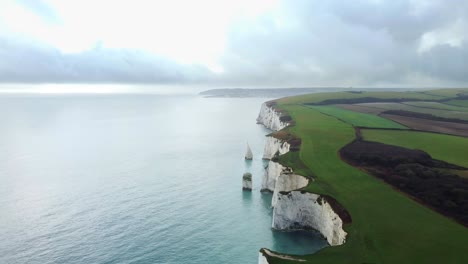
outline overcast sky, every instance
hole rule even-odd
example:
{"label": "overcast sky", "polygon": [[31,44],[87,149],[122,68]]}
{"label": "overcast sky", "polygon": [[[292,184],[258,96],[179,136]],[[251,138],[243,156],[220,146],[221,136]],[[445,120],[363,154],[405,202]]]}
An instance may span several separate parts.
{"label": "overcast sky", "polygon": [[468,0],[286,0],[196,0],[154,0],[150,1],[138,0],[0,0],[0,83],[124,83],[176,85],[196,85],[224,87],[303,87],[326,86],[429,87],[468,86]]}

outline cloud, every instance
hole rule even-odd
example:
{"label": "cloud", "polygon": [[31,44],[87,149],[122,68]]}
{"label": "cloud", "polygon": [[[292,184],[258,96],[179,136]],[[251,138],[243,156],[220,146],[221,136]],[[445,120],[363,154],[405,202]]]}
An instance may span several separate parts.
{"label": "cloud", "polygon": [[[455,53],[461,56],[466,53],[466,44],[458,47],[446,44],[442,39],[438,41],[426,52],[418,52],[423,36],[429,32],[440,31],[468,18],[468,9],[466,4],[456,5],[457,1],[362,1],[335,1],[305,1],[283,2],[280,12],[267,15],[245,23],[255,26],[234,28],[230,35],[228,51],[224,58],[223,65],[228,72],[241,73],[232,79],[245,77],[256,84],[310,86],[321,85],[352,86],[395,85],[399,86],[436,85],[466,85],[468,80],[462,78],[464,69],[463,59],[454,59]],[[455,34],[461,39],[466,38],[468,34],[466,31]],[[430,78],[432,83],[424,82]],[[466,39],[458,42],[466,43]]]}
{"label": "cloud", "polygon": [[424,53],[420,58],[419,63],[419,67],[424,74],[448,81],[454,81],[462,83],[468,83],[468,44],[466,43],[462,46],[452,46],[448,44],[440,45],[437,46]]}
{"label": "cloud", "polygon": [[79,83],[83,82],[98,83],[195,83],[205,80],[211,73],[205,67],[193,65],[181,65],[164,57],[152,55],[140,50],[123,50],[107,49],[97,46],[85,52],[74,54],[63,54],[58,50],[46,45],[32,44],[0,38],[0,74],[0,79],[4,82],[42,83],[47,82],[60,83],[64,82]]}
{"label": "cloud", "polygon": [[[201,84],[221,86],[396,86],[468,86],[467,64],[468,58],[468,2],[453,0],[358,0],[354,1],[336,0],[325,1],[313,0],[278,1],[276,7],[266,9],[251,16],[230,14],[233,19],[223,21],[223,29],[217,27],[216,35],[225,32],[221,39],[212,39],[215,43],[224,43],[224,48],[217,44],[217,67],[200,62],[183,64],[174,59],[175,49],[170,54],[158,53],[158,49],[149,50],[145,48],[131,47],[120,48],[116,45],[98,44],[91,48],[73,53],[64,53],[59,49],[36,39],[0,32],[0,82],[61,82],[134,83]],[[174,34],[190,36],[195,40],[185,39],[183,45],[174,42],[183,49],[179,55],[189,50],[192,55],[202,48],[184,49],[192,43],[211,43],[209,39],[200,42],[195,35],[189,33],[193,28],[179,26]],[[45,17],[60,18],[53,8],[21,0]],[[158,36],[158,31],[149,32],[150,26],[141,27],[139,36]],[[167,25],[164,32],[169,34],[171,25]],[[209,31],[199,37],[207,39]],[[213,72],[216,67],[221,70]],[[180,25],[188,25],[187,21]]]}

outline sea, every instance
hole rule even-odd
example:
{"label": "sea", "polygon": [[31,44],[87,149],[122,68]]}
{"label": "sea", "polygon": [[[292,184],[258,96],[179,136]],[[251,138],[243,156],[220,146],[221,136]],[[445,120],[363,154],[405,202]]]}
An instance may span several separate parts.
{"label": "sea", "polygon": [[[266,248],[291,254],[310,254],[326,246],[326,241],[317,233],[301,231],[285,232],[272,230],[271,193],[260,193],[260,185],[266,163],[262,158],[266,134],[272,132],[255,122],[264,98],[204,98],[197,95],[184,94],[4,94],[0,96],[0,263],[4,264],[141,263],[193,264],[220,263],[244,264],[257,262],[259,249]],[[251,192],[242,190],[242,176],[246,171],[253,174],[253,188]],[[247,144],[251,146],[254,156],[252,161],[244,161]]]}

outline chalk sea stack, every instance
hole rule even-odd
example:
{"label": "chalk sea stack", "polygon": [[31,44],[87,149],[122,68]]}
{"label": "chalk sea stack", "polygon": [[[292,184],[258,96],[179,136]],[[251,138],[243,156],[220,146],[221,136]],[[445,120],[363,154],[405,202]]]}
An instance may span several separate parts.
{"label": "chalk sea stack", "polygon": [[247,150],[245,155],[245,159],[247,160],[251,160],[253,159],[253,155],[250,147],[247,143]]}
{"label": "chalk sea stack", "polygon": [[243,174],[242,185],[243,190],[252,190],[252,174],[247,172]]}

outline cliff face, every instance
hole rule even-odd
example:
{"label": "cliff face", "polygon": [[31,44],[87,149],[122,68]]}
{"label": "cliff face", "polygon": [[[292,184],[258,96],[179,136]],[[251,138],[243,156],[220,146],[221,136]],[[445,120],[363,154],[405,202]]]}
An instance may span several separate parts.
{"label": "cliff face", "polygon": [[281,164],[276,162],[270,161],[266,170],[264,176],[262,180],[262,191],[268,191],[273,192],[272,201],[272,208],[276,204],[278,193],[282,191],[290,191],[299,189],[304,187],[308,185],[309,180],[305,177],[300,175],[294,174],[291,168],[282,166]]}
{"label": "cliff face", "polygon": [[263,155],[263,159],[271,160],[277,152],[280,155],[284,154],[288,152],[289,152],[290,146],[288,143],[274,137],[269,136],[267,138],[265,146]]}
{"label": "cliff face", "polygon": [[269,263],[265,256],[264,255],[264,254],[261,250],[259,253],[258,264],[269,264]]}
{"label": "cliff face", "polygon": [[258,117],[257,118],[257,123],[262,124],[266,127],[274,131],[276,131],[280,130],[284,128],[288,125],[288,122],[285,122],[281,121],[281,113],[277,111],[274,107],[270,106],[269,107],[267,103],[263,103]]}
{"label": "cliff face", "polygon": [[[347,234],[343,229],[343,221],[327,201],[326,198],[316,194],[299,191],[297,190],[306,186],[310,182],[307,178],[300,175],[294,174],[292,169],[273,161],[269,161],[262,182],[262,190],[267,190],[273,192],[272,200],[273,216],[272,227],[279,230],[312,229],[319,231],[325,237],[329,244],[333,246],[343,244]],[[265,125],[266,127],[276,131],[285,127],[289,124],[280,120],[282,114],[273,107],[271,107],[264,103],[262,107],[257,121]],[[281,155],[290,151],[290,144],[274,137],[268,137],[265,148],[264,159],[271,159],[277,152]],[[259,263],[268,263],[262,252],[259,253]]]}
{"label": "cliff face", "polygon": [[279,198],[280,191],[281,192],[297,190],[304,187],[308,185],[309,181],[306,177],[299,175],[291,173],[289,174],[280,174],[276,181],[275,188],[273,192],[272,201],[272,207],[275,207]]}
{"label": "cliff face", "polygon": [[318,231],[327,239],[328,243],[332,246],[344,244],[347,233],[343,229],[343,223],[340,217],[335,213],[333,209],[324,197],[311,193],[296,191],[289,192],[282,192],[278,194],[278,200],[273,210],[273,219],[272,228],[282,230],[307,229],[313,229]]}
{"label": "cliff face", "polygon": [[282,166],[282,165],[276,162],[270,161],[267,168],[266,168],[264,176],[262,180],[262,191],[267,191],[274,192],[276,184],[278,178],[283,172],[285,173],[289,173],[290,169]]}

